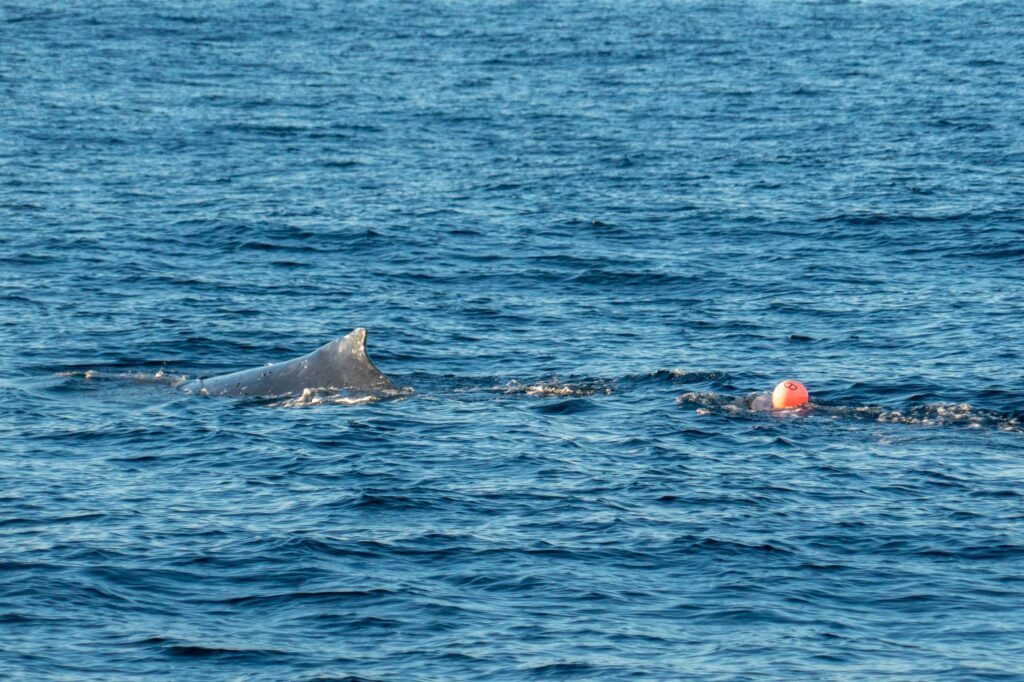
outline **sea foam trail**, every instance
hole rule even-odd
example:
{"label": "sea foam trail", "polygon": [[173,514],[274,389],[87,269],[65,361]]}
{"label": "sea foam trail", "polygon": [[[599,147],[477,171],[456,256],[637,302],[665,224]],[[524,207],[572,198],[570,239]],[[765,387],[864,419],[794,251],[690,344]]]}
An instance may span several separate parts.
{"label": "sea foam trail", "polygon": [[178,387],[186,383],[189,379],[188,375],[168,373],[161,369],[154,373],[140,372],[110,372],[89,369],[91,370],[74,370],[57,372],[54,376],[70,378],[79,378],[91,381],[96,380],[111,380],[132,381],[142,383],[161,384],[174,387]]}
{"label": "sea foam trail", "polygon": [[266,403],[268,407],[283,408],[300,408],[327,405],[361,405],[390,400],[402,399],[415,392],[410,386],[396,389],[389,389],[373,392],[362,392],[350,391],[328,388],[307,388],[300,395],[271,401]]}
{"label": "sea foam trail", "polygon": [[677,402],[680,406],[695,409],[696,415],[703,416],[718,414],[763,414],[782,416],[828,417],[834,419],[852,419],[921,426],[987,428],[1010,432],[1024,432],[1024,423],[1020,415],[1009,414],[974,407],[967,403],[944,403],[940,402],[916,404],[895,408],[878,405],[832,405],[813,402],[794,410],[774,411],[766,412],[752,409],[752,401],[761,394],[756,393],[743,396],[736,396],[713,392],[688,392],[678,396]]}
{"label": "sea foam trail", "polygon": [[556,380],[521,383],[516,380],[512,380],[504,385],[491,387],[491,391],[507,395],[524,395],[532,397],[585,397],[595,395],[610,395],[614,389],[606,382],[592,381],[569,382],[563,383]]}

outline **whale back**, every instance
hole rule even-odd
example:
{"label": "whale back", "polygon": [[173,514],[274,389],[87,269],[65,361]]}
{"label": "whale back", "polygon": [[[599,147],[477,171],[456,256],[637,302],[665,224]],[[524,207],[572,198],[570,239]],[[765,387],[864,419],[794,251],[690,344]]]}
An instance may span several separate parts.
{"label": "whale back", "polygon": [[334,340],[301,357],[278,363],[189,382],[184,386],[185,390],[208,395],[227,396],[277,396],[301,394],[305,389],[343,389],[369,391],[393,389],[395,385],[373,363],[367,355],[365,346],[366,329],[358,328],[345,337]]}

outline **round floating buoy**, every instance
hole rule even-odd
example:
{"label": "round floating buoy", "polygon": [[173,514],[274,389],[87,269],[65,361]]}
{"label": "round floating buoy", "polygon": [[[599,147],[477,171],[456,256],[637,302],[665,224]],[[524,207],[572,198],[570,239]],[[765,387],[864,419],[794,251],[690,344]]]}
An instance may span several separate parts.
{"label": "round floating buoy", "polygon": [[777,385],[774,390],[772,396],[772,400],[774,407],[778,409],[793,408],[801,406],[807,403],[809,399],[808,391],[803,384],[798,381],[792,380],[785,380]]}

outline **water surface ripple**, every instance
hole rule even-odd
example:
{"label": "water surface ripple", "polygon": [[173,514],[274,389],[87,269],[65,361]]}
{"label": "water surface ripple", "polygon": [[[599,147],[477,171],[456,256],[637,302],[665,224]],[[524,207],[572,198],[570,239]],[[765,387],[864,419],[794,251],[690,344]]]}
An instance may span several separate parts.
{"label": "water surface ripple", "polygon": [[[1019,679],[1024,666],[1024,405],[1022,277],[1024,262],[1024,11],[1018,2],[495,2],[491,3],[105,2],[0,3],[0,678],[32,680]],[[412,394],[354,406],[323,397],[281,401],[196,398],[152,377],[204,376],[298,356],[358,326],[368,327],[371,357]],[[748,396],[790,376],[811,386],[813,407],[779,416],[748,411]]]}

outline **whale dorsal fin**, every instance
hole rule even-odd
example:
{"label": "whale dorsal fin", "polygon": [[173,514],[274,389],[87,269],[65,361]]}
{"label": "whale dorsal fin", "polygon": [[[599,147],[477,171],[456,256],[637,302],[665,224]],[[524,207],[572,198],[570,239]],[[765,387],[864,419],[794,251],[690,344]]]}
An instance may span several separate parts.
{"label": "whale dorsal fin", "polygon": [[367,329],[360,327],[355,329],[340,340],[354,352],[366,355],[366,347]]}
{"label": "whale dorsal fin", "polygon": [[312,353],[320,361],[327,360],[337,371],[338,387],[352,387],[393,388],[393,384],[371,361],[366,351],[367,329],[360,327],[355,329],[347,335],[323,346]]}
{"label": "whale dorsal fin", "polygon": [[277,363],[193,381],[185,385],[185,389],[210,395],[260,396],[299,395],[306,389],[344,389],[366,391],[388,390],[396,388],[391,380],[375,366],[366,353],[366,329],[359,327],[343,337],[334,340],[301,357]]}

